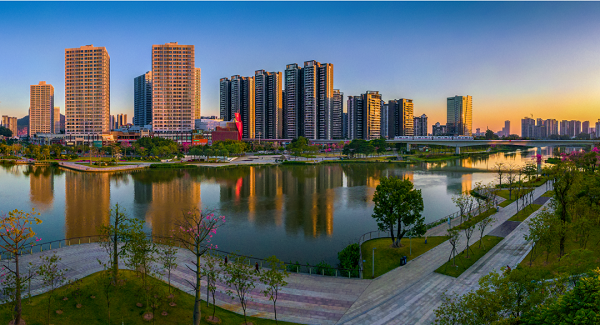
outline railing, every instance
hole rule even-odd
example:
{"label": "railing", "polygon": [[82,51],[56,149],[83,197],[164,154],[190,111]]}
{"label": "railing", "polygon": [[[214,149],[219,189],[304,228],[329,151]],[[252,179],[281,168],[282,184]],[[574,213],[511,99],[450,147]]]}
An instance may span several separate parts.
{"label": "railing", "polygon": [[[351,269],[338,268],[325,265],[314,265],[295,263],[283,262],[286,268],[289,272],[309,274],[310,275],[333,276],[337,277],[360,278],[360,274],[359,270]],[[49,250],[69,246],[94,243],[99,242],[103,236],[97,235],[85,236],[51,241],[33,245],[29,247],[20,250],[18,255],[24,255],[43,252]],[[209,249],[213,254],[223,259],[226,257],[230,260],[235,260],[240,257],[246,258],[249,264],[258,264],[261,269],[268,264],[266,259],[228,252],[216,249]],[[153,242],[165,244],[168,242],[173,242],[174,238],[168,237],[147,235],[152,238]],[[0,252],[0,260],[13,257],[11,253],[5,252]],[[182,243],[176,241],[173,246],[182,247]]]}

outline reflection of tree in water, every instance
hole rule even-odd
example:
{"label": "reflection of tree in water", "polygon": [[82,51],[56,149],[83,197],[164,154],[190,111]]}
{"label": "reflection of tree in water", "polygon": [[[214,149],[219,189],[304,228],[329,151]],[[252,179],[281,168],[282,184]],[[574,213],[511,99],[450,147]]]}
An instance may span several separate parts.
{"label": "reflection of tree in water", "polygon": [[139,182],[151,184],[154,183],[167,183],[179,178],[183,177],[189,170],[177,169],[165,169],[163,170],[150,170],[139,172],[135,172],[130,174],[133,180]]}
{"label": "reflection of tree in water", "polygon": [[110,180],[114,182],[117,187],[118,187],[122,184],[127,185],[129,184],[130,177],[130,173],[113,173],[115,174],[110,174]]}

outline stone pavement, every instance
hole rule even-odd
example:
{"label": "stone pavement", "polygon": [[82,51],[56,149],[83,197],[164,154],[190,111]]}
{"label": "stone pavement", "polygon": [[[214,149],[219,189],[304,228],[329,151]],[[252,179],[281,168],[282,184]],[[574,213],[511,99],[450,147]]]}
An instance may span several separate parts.
{"label": "stone pavement", "polygon": [[[287,280],[288,285],[280,291],[277,303],[278,320],[308,324],[335,324],[358,298],[372,280],[354,279],[339,277],[312,275],[291,273]],[[67,279],[78,279],[102,270],[98,260],[107,261],[107,253],[96,243],[67,246],[57,249],[34,253],[30,255],[23,255],[21,261],[23,272],[28,272],[26,266],[30,262],[38,264],[42,255],[46,256],[55,253],[62,258],[61,262],[61,268],[68,268]],[[177,262],[179,266],[171,275],[171,283],[176,287],[187,292],[193,292],[186,280],[192,281],[195,277],[186,265],[192,267],[193,256],[185,250],[179,250]],[[251,316],[274,319],[273,304],[262,293],[263,286],[258,284],[249,296],[253,299],[248,303],[247,314]],[[242,310],[237,300],[233,300],[226,293],[227,287],[219,282],[216,297],[216,305],[241,314]],[[35,279],[32,283],[32,296],[48,291]],[[203,280],[203,299],[206,299],[205,292],[206,284]],[[126,269],[121,259],[119,268]]]}
{"label": "stone pavement", "polygon": [[[435,318],[434,311],[441,303],[441,294],[446,291],[451,292],[464,293],[477,288],[479,278],[493,270],[498,270],[502,267],[508,265],[514,267],[526,256],[531,246],[522,238],[528,229],[526,223],[521,223],[514,231],[507,235],[504,239],[460,276],[455,278],[433,272],[448,260],[451,247],[449,242],[442,243],[419,258],[411,261],[404,266],[393,270],[374,280],[360,297],[337,324],[431,324]],[[507,220],[516,213],[516,203],[512,203],[495,214],[497,221],[488,227],[487,234]],[[546,190],[544,185],[536,189],[534,193],[535,198],[540,197]],[[463,250],[467,243],[463,233],[458,247]],[[476,241],[479,237],[473,236],[472,241]],[[542,208],[531,215],[536,215]]]}
{"label": "stone pavement", "polygon": [[124,165],[109,167],[99,168],[101,167],[93,167],[86,165],[82,165],[77,163],[67,162],[59,162],[59,166],[65,168],[79,171],[90,172],[106,172],[127,171],[145,168],[147,168],[152,164],[148,163],[140,163],[128,165]]}

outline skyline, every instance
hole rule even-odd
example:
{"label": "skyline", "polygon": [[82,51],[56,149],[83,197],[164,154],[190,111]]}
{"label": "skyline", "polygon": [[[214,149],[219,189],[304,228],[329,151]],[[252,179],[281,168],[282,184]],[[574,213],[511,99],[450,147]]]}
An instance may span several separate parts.
{"label": "skyline", "polygon": [[[600,46],[597,40],[600,24],[594,17],[600,12],[599,3],[391,3],[333,2],[318,3],[314,16],[290,17],[283,14],[291,10],[301,13],[300,3],[210,3],[81,3],[63,3],[0,3],[0,27],[6,31],[19,31],[3,34],[4,45],[0,52],[0,114],[21,117],[27,115],[30,85],[45,81],[55,87],[55,103],[64,115],[64,49],[91,44],[106,48],[111,56],[111,115],[124,114],[133,115],[133,79],[152,69],[151,58],[152,45],[177,42],[196,46],[196,66],[202,69],[202,115],[219,115],[219,79],[233,75],[252,76],[256,70],[284,71],[287,64],[313,60],[334,63],[334,86],[347,96],[358,96],[368,90],[379,91],[385,101],[398,98],[413,99],[415,116],[427,114],[430,125],[446,121],[446,98],[461,95],[473,95],[473,128],[500,130],[507,118],[517,125],[524,116],[596,122],[600,115],[600,62],[596,59]],[[164,25],[140,25],[141,21],[151,20],[158,15],[179,18]],[[406,20],[382,19],[381,13],[406,12]],[[255,13],[270,17],[262,24],[254,24]],[[100,22],[105,23],[104,34],[93,29]],[[379,44],[377,53],[364,43],[368,36],[369,44]],[[51,18],[59,14],[71,19],[57,21]]]}

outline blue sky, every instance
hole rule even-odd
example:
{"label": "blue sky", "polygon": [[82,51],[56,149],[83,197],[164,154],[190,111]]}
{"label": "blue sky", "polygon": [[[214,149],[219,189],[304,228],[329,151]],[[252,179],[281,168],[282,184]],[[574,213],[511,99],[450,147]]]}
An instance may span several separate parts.
{"label": "blue sky", "polygon": [[598,121],[600,115],[600,2],[565,3],[561,2],[0,2],[0,115],[26,116],[29,102],[29,86],[43,80],[55,86],[55,103],[64,113],[64,49],[90,44],[106,47],[111,58],[111,114],[126,113],[133,116],[133,78],[150,70],[151,46],[173,41],[196,45],[196,66],[202,68],[202,115],[218,115],[218,79],[236,74],[253,75],[255,70],[283,71],[286,64],[315,60],[334,64],[334,85],[347,95],[358,95],[368,90],[380,90],[385,100],[396,98],[412,98],[415,103],[415,115],[428,114],[430,124],[445,121],[445,97],[457,95],[473,95],[473,126],[498,130],[506,119],[511,119],[514,132],[520,124],[518,120],[524,116]]}

